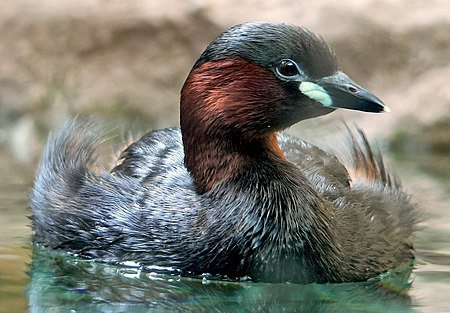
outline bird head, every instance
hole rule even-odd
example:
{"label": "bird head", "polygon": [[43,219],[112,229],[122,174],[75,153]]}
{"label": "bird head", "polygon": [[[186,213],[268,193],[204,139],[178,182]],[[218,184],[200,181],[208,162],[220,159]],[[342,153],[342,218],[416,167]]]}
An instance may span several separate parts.
{"label": "bird head", "polygon": [[356,83],[340,70],[334,54],[324,40],[305,28],[286,24],[262,23],[245,23],[233,27],[223,33],[210,44],[194,65],[182,89],[181,102],[181,123],[182,129],[188,126],[199,127],[209,131],[227,129],[244,135],[255,136],[262,133],[284,129],[299,121],[327,114],[339,108],[343,108],[368,112],[385,112],[389,110],[380,99]]}

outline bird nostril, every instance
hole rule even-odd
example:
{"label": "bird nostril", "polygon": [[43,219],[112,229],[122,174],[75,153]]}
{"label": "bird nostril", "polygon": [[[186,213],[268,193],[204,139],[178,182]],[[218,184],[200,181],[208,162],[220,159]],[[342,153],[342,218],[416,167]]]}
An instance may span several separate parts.
{"label": "bird nostril", "polygon": [[352,93],[357,93],[358,91],[358,89],[353,86],[347,86],[348,91]]}

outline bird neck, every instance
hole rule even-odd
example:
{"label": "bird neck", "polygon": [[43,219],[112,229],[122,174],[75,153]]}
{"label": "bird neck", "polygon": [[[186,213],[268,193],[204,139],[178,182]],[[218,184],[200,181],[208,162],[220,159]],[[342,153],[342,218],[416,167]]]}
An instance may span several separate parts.
{"label": "bird neck", "polygon": [[181,92],[180,115],[181,128],[185,155],[185,165],[193,179],[199,193],[204,193],[209,191],[220,182],[226,180],[255,162],[267,161],[276,162],[282,160],[284,156],[278,144],[276,130],[272,123],[272,117],[276,115],[277,103],[283,101],[284,92],[277,82],[272,73],[265,69],[241,59],[231,59],[222,61],[206,62],[193,69],[186,80]]}
{"label": "bird neck", "polygon": [[230,180],[237,175],[253,167],[254,164],[269,164],[284,161],[284,156],[278,144],[277,138],[275,133],[266,135],[259,138],[254,138],[250,140],[236,137],[228,134],[217,136],[205,134],[200,127],[195,132],[187,133],[183,133],[183,138],[185,157],[185,165],[193,179],[199,193],[204,193],[211,190],[220,183],[224,181]]}

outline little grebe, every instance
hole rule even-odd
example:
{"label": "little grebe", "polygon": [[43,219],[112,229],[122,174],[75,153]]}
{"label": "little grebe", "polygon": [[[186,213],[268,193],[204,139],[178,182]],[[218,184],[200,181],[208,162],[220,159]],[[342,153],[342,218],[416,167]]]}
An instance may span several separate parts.
{"label": "little grebe", "polygon": [[122,153],[117,166],[110,171],[100,170],[95,166],[100,139],[93,131],[91,122],[73,120],[51,137],[46,147],[30,200],[33,216],[34,242],[51,248],[68,251],[83,257],[109,262],[132,261],[177,269],[186,276],[208,273],[237,278],[244,276],[261,281],[309,283],[314,282],[345,282],[366,280],[412,259],[412,235],[416,221],[415,208],[397,179],[388,173],[379,154],[373,152],[362,132],[351,136],[347,149],[353,160],[346,168],[335,156],[301,140],[277,132],[299,121],[327,114],[339,107],[369,112],[381,112],[389,110],[380,100],[339,71],[334,54],[323,40],[304,28],[284,24],[248,23],[235,26],[223,33],[209,45],[191,70],[181,91],[181,129],[173,128],[150,132],[132,144]]}

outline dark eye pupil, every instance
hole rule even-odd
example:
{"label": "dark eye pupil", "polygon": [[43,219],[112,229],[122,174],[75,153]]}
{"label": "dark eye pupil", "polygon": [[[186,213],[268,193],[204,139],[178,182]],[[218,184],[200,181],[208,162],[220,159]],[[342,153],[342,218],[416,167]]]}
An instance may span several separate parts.
{"label": "dark eye pupil", "polygon": [[292,61],[286,60],[284,60],[280,62],[278,69],[280,74],[286,76],[294,76],[299,74],[296,66]]}

